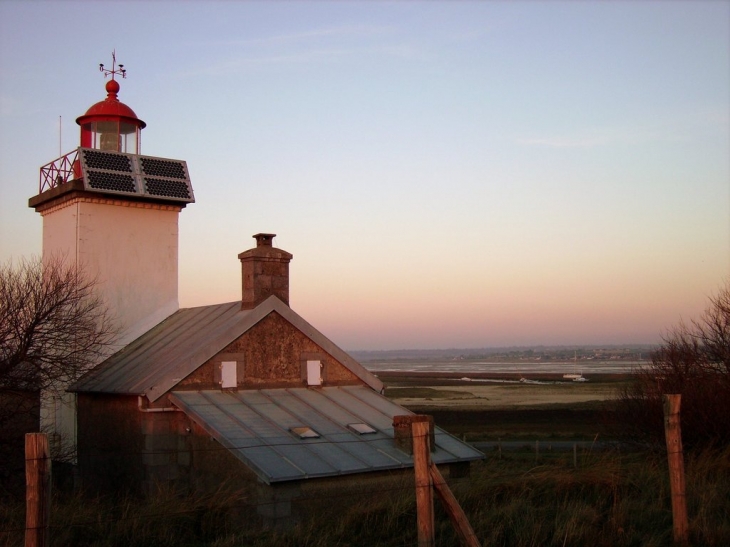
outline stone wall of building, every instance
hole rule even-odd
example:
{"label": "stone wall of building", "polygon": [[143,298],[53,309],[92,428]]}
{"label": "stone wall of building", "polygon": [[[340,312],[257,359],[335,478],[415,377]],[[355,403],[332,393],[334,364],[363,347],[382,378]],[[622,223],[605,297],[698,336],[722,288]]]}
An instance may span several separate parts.
{"label": "stone wall of building", "polygon": [[215,370],[223,360],[243,360],[244,379],[238,389],[259,389],[266,388],[299,387],[306,385],[306,360],[320,360],[323,366],[322,377],[325,385],[355,385],[363,383],[352,372],[277,313],[273,312],[211,359],[176,386],[175,390],[206,389],[220,389]]}

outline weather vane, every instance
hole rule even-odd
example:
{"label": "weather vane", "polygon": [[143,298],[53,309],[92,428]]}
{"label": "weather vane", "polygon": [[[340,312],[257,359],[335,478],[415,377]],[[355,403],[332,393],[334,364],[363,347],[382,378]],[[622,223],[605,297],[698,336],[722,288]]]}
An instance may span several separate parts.
{"label": "weather vane", "polygon": [[100,63],[99,68],[100,71],[103,72],[105,77],[111,75],[113,81],[115,75],[121,75],[122,78],[126,78],[126,71],[123,64],[119,64],[117,69],[116,64],[115,50],[113,50],[112,55],[113,62],[111,70],[105,68],[103,63]]}

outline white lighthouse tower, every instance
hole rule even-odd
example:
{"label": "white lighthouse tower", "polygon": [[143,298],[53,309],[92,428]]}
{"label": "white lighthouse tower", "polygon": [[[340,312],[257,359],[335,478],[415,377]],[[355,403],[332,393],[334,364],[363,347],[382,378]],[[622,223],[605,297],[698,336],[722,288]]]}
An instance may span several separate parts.
{"label": "white lighthouse tower", "polygon": [[[112,69],[99,65],[102,72],[111,78],[106,84],[107,98],[91,106],[77,121],[81,130],[80,147],[40,168],[39,193],[28,202],[43,218],[43,259],[61,258],[69,265],[77,265],[97,281],[96,290],[107,306],[119,330],[118,343],[123,346],[178,310],[178,219],[180,211],[195,198],[185,161],[140,155],[140,132],[146,125],[131,108],[118,100],[120,86],[116,78],[127,76],[123,65],[117,65],[114,54]],[[66,444],[75,440],[75,402],[70,395],[62,400],[42,400],[41,422],[44,429],[56,434],[53,438]]]}

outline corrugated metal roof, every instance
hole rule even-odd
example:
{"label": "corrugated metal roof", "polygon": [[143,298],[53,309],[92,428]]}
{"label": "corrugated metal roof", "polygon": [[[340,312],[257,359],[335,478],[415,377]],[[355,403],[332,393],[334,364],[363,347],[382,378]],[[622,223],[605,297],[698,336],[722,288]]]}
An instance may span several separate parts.
{"label": "corrugated metal roof", "polygon": [[[366,386],[346,386],[342,387],[300,388],[230,391],[174,391],[170,400],[255,472],[266,484],[303,479],[411,467],[413,463],[412,457],[397,449],[394,443],[393,416],[411,413]],[[432,460],[438,464],[482,459],[484,454],[436,427],[435,434],[436,449],[432,454]],[[296,427],[310,427],[320,437],[302,439],[290,430]],[[347,427],[353,423],[364,423],[375,429],[375,433],[359,434]]]}
{"label": "corrugated metal roof", "polygon": [[70,391],[145,395],[154,402],[183,379],[272,312],[276,312],[343,364],[362,380],[378,392],[384,386],[376,377],[277,298],[273,295],[252,310],[241,310],[241,301],[201,307],[181,309],[103,362],[71,386]]}

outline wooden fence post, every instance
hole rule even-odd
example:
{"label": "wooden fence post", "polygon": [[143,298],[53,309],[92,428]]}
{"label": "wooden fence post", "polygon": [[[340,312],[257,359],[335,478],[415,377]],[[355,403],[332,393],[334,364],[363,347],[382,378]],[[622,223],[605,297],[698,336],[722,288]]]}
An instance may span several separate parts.
{"label": "wooden fence post", "polygon": [[681,394],[668,394],[663,396],[663,408],[664,414],[666,443],[668,456],[673,518],[673,536],[675,544],[684,545],[688,544],[688,521],[686,503],[683,451],[681,435],[680,414]]}
{"label": "wooden fence post", "polygon": [[436,465],[431,462],[429,468],[435,491],[441,500],[463,546],[468,547],[480,547],[480,543],[463,510],[451,491]]}
{"label": "wooden fence post", "polygon": [[434,512],[431,475],[429,470],[431,461],[429,444],[430,436],[430,430],[428,421],[412,422],[413,452],[416,492],[418,541],[418,547],[435,547]]}
{"label": "wooden fence post", "polygon": [[28,433],[25,437],[26,481],[26,516],[25,547],[47,547],[49,543],[50,495],[51,460],[47,435],[42,433]]}

